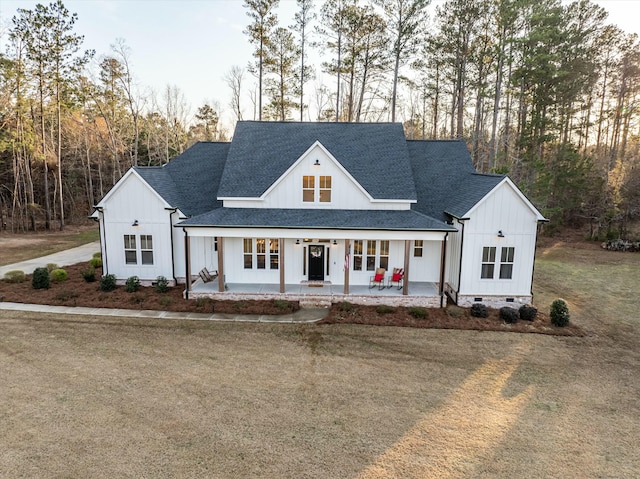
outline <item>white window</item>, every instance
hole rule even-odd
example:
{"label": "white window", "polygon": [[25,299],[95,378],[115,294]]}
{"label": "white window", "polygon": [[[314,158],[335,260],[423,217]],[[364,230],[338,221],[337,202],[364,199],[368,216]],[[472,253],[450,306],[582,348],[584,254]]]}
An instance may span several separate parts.
{"label": "white window", "polygon": [[137,264],[137,256],[136,239],[136,235],[124,235],[124,240],[125,262],[127,264]]}
{"label": "white window", "polygon": [[381,240],[380,243],[378,264],[380,268],[384,268],[385,270],[389,269],[388,265],[389,265],[389,240]]}
{"label": "white window", "polygon": [[[267,269],[267,260],[268,258],[269,269],[279,269],[279,239],[258,238],[254,239],[250,238],[243,238],[243,259],[244,269]],[[267,244],[269,245],[267,253]]]}
{"label": "white window", "polygon": [[303,176],[303,202],[315,202],[315,176]]}
{"label": "white window", "polygon": [[[332,176],[319,176],[317,182],[315,176],[305,176],[302,177],[302,194],[303,202],[331,202],[332,180]],[[316,187],[318,191],[316,193]]]}
{"label": "white window", "polygon": [[363,240],[354,240],[353,251],[353,271],[362,271],[363,257]]}
{"label": "white window", "polygon": [[494,278],[496,247],[483,247],[482,261],[481,274],[481,279],[492,279]]}
{"label": "white window", "polygon": [[365,240],[354,240],[353,249],[353,271],[374,271],[379,267],[388,269],[389,261],[389,240],[384,240],[377,241],[375,240],[366,240],[366,251],[364,248],[365,244]]}
{"label": "white window", "polygon": [[140,235],[141,261],[143,265],[154,265],[153,254],[153,246],[152,235]]}
{"label": "white window", "polygon": [[514,258],[514,247],[501,247],[501,254],[499,279],[512,279],[513,268]]}
{"label": "white window", "polygon": [[319,202],[331,202],[331,185],[332,181],[331,176],[320,176],[319,187]]}
{"label": "white window", "polygon": [[414,257],[422,257],[423,255],[423,240],[415,240],[414,243]]}

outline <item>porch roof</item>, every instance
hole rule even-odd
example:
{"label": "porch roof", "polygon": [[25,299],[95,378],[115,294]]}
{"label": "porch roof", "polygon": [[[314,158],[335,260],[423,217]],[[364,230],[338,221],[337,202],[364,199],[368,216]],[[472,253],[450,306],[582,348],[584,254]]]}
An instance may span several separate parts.
{"label": "porch roof", "polygon": [[323,209],[271,209],[249,208],[227,208],[223,207],[188,219],[181,222],[175,226],[199,227],[290,228],[390,230],[455,232],[456,228],[443,222],[413,210],[345,210]]}

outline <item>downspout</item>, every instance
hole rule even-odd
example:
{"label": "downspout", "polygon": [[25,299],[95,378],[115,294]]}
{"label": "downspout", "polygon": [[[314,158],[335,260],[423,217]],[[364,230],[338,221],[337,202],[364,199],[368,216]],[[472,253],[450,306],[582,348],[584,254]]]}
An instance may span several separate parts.
{"label": "downspout", "polygon": [[173,279],[176,286],[178,284],[175,272],[175,258],[174,247],[173,230],[172,215],[176,212],[178,208],[165,208],[165,210],[170,211],[169,217],[170,235],[171,252],[172,274]]}
{"label": "downspout", "polygon": [[535,265],[537,250],[537,237],[540,229],[540,225],[542,223],[539,221],[536,227],[536,233],[534,243],[534,251],[532,267],[531,282],[530,294],[531,296],[531,302],[533,305],[533,299],[534,295],[533,290],[534,275],[535,269]]}
{"label": "downspout", "polygon": [[102,260],[103,268],[103,275],[108,274],[107,248],[106,233],[106,229],[104,225],[104,211],[103,207],[93,206],[99,214],[98,220],[101,246],[101,251],[103,254]]}
{"label": "downspout", "polygon": [[443,240],[441,257],[441,261],[440,284],[439,292],[440,296],[440,307],[442,308],[444,305],[444,286],[446,263],[446,248],[449,232],[446,232]]}
{"label": "downspout", "polygon": [[463,259],[464,234],[464,228],[465,224],[458,219],[456,219],[457,223],[462,226],[461,236],[460,249],[460,257],[459,266],[458,283],[456,293],[456,303],[458,302],[458,298],[461,285],[462,267],[463,263],[462,259]]}
{"label": "downspout", "polygon": [[191,272],[190,269],[190,262],[189,239],[188,234],[185,227],[183,227],[185,246],[185,299],[189,299],[190,281]]}

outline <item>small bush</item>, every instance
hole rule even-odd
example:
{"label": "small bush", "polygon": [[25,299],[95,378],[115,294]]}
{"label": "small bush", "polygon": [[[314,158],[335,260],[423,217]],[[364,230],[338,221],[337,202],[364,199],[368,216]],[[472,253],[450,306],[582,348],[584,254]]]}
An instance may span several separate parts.
{"label": "small bush", "polygon": [[156,281],[155,288],[158,293],[164,293],[168,291],[169,287],[166,277],[162,276],[157,276]]}
{"label": "small bush", "polygon": [[464,308],[463,308],[456,306],[450,306],[446,308],[446,313],[449,317],[456,318],[460,318],[464,316],[465,312]]}
{"label": "small bush", "polygon": [[33,273],[32,280],[32,287],[35,289],[48,289],[50,285],[50,281],[49,272],[46,267],[41,267],[35,269]]}
{"label": "small bush", "polygon": [[487,307],[483,304],[479,303],[473,303],[470,309],[470,313],[472,317],[485,318],[489,317],[489,312]]}
{"label": "small bush", "polygon": [[280,310],[291,310],[291,304],[289,301],[285,300],[274,300],[274,306]]}
{"label": "small bush", "polygon": [[95,252],[94,254],[93,252],[92,258],[101,258],[102,256],[101,257],[101,252]]}
{"label": "small bush", "polygon": [[172,298],[167,296],[168,297],[164,297],[160,298],[159,302],[161,306],[166,307],[172,304],[173,303],[173,299]]}
{"label": "small bush", "polygon": [[376,307],[376,312],[379,314],[387,314],[395,312],[395,308],[391,306],[387,305],[380,305]]}
{"label": "small bush", "polygon": [[95,275],[95,270],[96,269],[91,266],[89,266],[89,268],[80,272],[85,282],[94,282],[96,278]]}
{"label": "small bush", "polygon": [[116,279],[115,275],[111,274],[110,274],[103,276],[100,281],[100,290],[105,292],[112,291],[116,288]]}
{"label": "small bush", "polygon": [[522,305],[519,309],[519,313],[520,319],[528,321],[534,321],[537,315],[538,311],[535,307],[527,305]]}
{"label": "small bush", "polygon": [[50,272],[50,280],[53,282],[62,282],[67,280],[68,275],[66,271],[66,270],[59,268],[55,269]]}
{"label": "small bush", "polygon": [[205,307],[209,304],[210,300],[209,298],[202,297],[198,297],[197,299],[196,297],[195,303],[196,307],[200,308],[204,308]]}
{"label": "small bush", "polygon": [[343,301],[339,303],[338,304],[338,309],[343,312],[351,312],[355,310],[355,306],[351,303],[347,301]]}
{"label": "small bush", "polygon": [[130,300],[131,303],[133,304],[140,305],[144,302],[144,298],[142,296],[138,295],[133,295]]}
{"label": "small bush", "polygon": [[125,291],[129,293],[133,293],[137,291],[139,289],[140,285],[140,281],[138,277],[136,276],[131,276],[126,280],[125,287]]}
{"label": "small bush", "polygon": [[413,317],[417,319],[426,319],[429,317],[429,313],[426,307],[412,307],[408,309],[408,313]]}
{"label": "small bush", "polygon": [[21,270],[10,270],[12,271],[7,271],[4,276],[4,280],[9,283],[21,283],[25,281],[26,277],[25,273]]}
{"label": "small bush", "polygon": [[551,323],[556,326],[561,327],[565,327],[569,323],[570,319],[569,309],[567,303],[562,299],[556,299],[551,305],[550,311],[550,315]]}
{"label": "small bush", "polygon": [[74,291],[70,291],[66,290],[67,291],[62,291],[56,294],[54,299],[59,300],[57,301],[65,302],[71,299],[75,299],[75,298],[79,297],[79,293],[78,293]]}
{"label": "small bush", "polygon": [[103,266],[102,259],[99,257],[93,257],[89,262],[90,266],[94,268],[99,268]]}
{"label": "small bush", "polygon": [[519,318],[519,313],[517,309],[510,307],[502,307],[499,311],[499,315],[501,319],[507,323],[512,324],[517,322]]}
{"label": "small bush", "polygon": [[47,270],[51,273],[54,270],[59,269],[59,267],[57,264],[53,263],[48,263],[46,266]]}

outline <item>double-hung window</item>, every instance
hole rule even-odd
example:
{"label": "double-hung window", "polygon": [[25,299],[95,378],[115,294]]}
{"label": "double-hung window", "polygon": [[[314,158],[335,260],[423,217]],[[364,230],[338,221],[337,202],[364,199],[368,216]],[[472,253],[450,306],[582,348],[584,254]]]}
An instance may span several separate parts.
{"label": "double-hung window", "polygon": [[482,279],[493,279],[494,277],[495,263],[496,247],[483,247],[482,259],[481,276]]}
{"label": "double-hung window", "polygon": [[152,235],[140,235],[138,243],[136,235],[124,235],[124,241],[125,263],[129,265],[133,265],[138,264],[138,258],[140,258],[140,264],[145,265],[154,265],[153,244]]}
{"label": "double-hung window", "polygon": [[303,202],[315,202],[315,176],[303,176]]}
{"label": "double-hung window", "polygon": [[331,185],[332,181],[331,176],[319,176],[319,202],[331,202]]}
{"label": "double-hung window", "polygon": [[302,200],[306,203],[316,203],[314,202],[329,203],[332,201],[332,176],[321,176],[317,177],[310,175],[306,175],[302,177]]}
{"label": "double-hung window", "polygon": [[243,261],[244,269],[267,269],[267,263],[269,269],[273,269],[277,270],[279,267],[279,239],[270,238],[243,238]]}
{"label": "double-hung window", "polygon": [[414,243],[414,248],[413,253],[414,251],[414,257],[422,257],[423,255],[423,248],[424,244],[423,241],[425,240],[415,240]]}
{"label": "double-hung window", "polygon": [[375,271],[377,267],[388,269],[389,261],[389,240],[383,240],[377,241],[375,240],[354,240],[353,249],[353,271]]}
{"label": "double-hung window", "polygon": [[500,279],[512,279],[514,258],[514,247],[501,247],[501,256],[499,276]]}
{"label": "double-hung window", "polygon": [[137,258],[136,235],[124,235],[124,241],[125,263],[128,264],[137,264]]}

